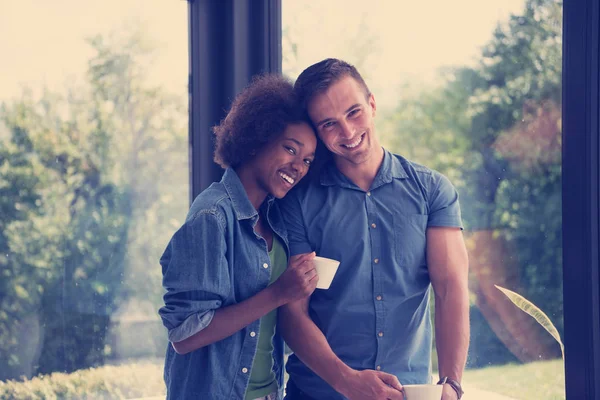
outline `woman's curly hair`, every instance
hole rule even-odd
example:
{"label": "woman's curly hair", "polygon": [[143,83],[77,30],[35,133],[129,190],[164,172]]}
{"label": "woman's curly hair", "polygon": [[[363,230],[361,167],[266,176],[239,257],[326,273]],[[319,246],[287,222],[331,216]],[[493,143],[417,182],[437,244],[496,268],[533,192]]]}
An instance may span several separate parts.
{"label": "woman's curly hair", "polygon": [[254,78],[250,84],[236,97],[227,116],[213,130],[216,137],[216,147],[213,160],[223,168],[239,166],[255,156],[268,143],[282,134],[288,125],[303,122],[310,124],[307,114],[302,109],[291,82],[283,76],[274,74],[266,74]]}

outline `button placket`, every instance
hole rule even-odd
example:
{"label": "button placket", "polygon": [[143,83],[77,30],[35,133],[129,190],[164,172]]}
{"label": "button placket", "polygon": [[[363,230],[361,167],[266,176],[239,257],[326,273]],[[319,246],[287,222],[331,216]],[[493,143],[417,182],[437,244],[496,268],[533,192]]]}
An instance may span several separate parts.
{"label": "button placket", "polygon": [[[375,329],[377,342],[382,342],[384,333],[383,330],[385,326],[385,313],[383,301],[383,275],[382,266],[380,266],[380,258],[383,254],[382,243],[382,236],[384,233],[381,228],[386,224],[381,225],[380,214],[378,211],[378,204],[371,191],[367,191],[365,199],[365,204],[367,212],[367,228],[369,232],[371,246],[370,250],[371,254],[371,262],[373,281],[373,286],[371,294],[374,300],[373,305],[376,317]],[[383,349],[378,345],[375,356],[375,363],[374,367],[378,370],[381,370],[381,357],[379,353]]]}

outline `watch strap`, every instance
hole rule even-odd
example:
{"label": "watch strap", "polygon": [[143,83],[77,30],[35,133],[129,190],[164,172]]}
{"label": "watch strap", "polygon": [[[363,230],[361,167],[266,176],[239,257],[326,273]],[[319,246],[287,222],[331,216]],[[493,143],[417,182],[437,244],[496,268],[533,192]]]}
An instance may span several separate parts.
{"label": "watch strap", "polygon": [[437,384],[444,385],[442,384],[447,384],[451,386],[452,388],[457,394],[458,400],[459,398],[460,400],[464,393],[462,387],[459,382],[450,378],[446,376],[440,379]]}

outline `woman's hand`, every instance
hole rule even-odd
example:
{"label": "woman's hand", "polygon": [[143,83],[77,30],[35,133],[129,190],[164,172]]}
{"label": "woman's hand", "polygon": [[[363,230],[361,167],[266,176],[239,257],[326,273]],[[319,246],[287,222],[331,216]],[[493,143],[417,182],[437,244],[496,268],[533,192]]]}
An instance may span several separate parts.
{"label": "woman's hand", "polygon": [[312,294],[316,287],[318,280],[317,273],[313,261],[315,252],[297,255],[291,257],[287,268],[272,286],[276,296],[280,301],[282,305],[294,301],[304,298]]}

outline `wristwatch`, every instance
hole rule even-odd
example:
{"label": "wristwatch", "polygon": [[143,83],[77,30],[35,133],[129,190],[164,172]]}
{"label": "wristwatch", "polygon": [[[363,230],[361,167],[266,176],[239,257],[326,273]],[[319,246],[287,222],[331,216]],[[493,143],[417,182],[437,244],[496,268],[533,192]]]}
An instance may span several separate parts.
{"label": "wristwatch", "polygon": [[464,393],[464,392],[459,382],[450,378],[446,376],[440,379],[437,384],[441,385],[446,384],[450,385],[455,392],[457,393],[458,399],[462,399],[461,398]]}

